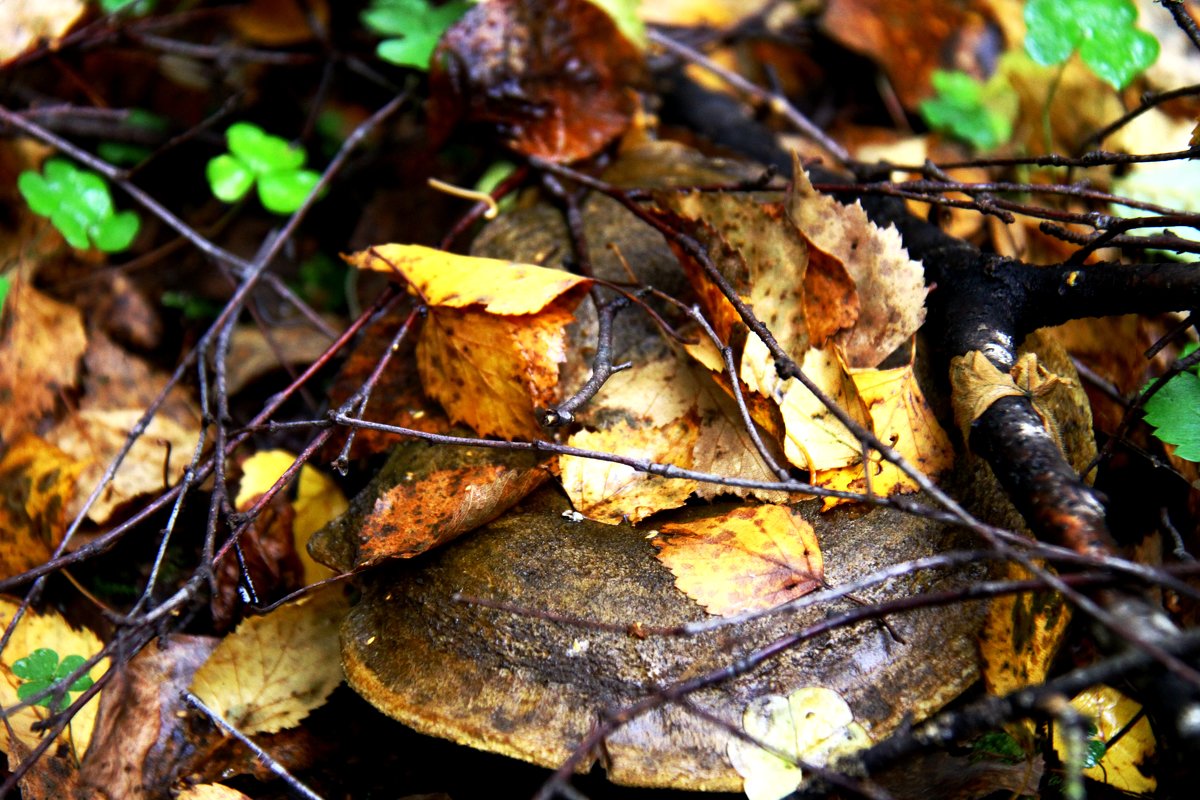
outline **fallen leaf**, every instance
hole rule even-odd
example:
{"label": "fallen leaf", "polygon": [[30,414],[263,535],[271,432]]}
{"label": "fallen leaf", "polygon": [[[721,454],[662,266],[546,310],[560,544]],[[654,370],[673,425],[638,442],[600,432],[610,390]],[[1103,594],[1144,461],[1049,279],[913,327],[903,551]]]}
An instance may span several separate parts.
{"label": "fallen leaf", "polygon": [[82,0],[6,0],[0,7],[0,64],[7,63],[44,41],[51,46],[70,29],[88,7]]}
{"label": "fallen leaf", "polygon": [[587,0],[554,0],[545,3],[522,0],[494,0],[471,9],[443,35],[431,61],[430,78],[431,103],[430,126],[432,139],[441,140],[459,121],[495,124],[508,146],[523,154],[567,163],[594,155],[628,128],[637,99],[628,89],[640,81],[643,65],[640,51],[621,34],[610,16]]}
{"label": "fallen leaf", "polygon": [[238,617],[243,604],[242,591],[248,591],[255,605],[269,605],[303,586],[304,570],[294,542],[293,525],[296,511],[283,492],[273,497],[238,536],[240,558],[231,552],[214,565],[215,589],[210,600],[213,624],[218,632],[227,630]]}
{"label": "fallen leaf", "polygon": [[320,562],[343,571],[361,568],[393,557],[410,558],[445,543],[498,517],[550,477],[535,454],[486,448],[449,447],[412,440],[395,447],[390,459],[366,488],[349,505],[349,511],[312,535],[309,549]]}
{"label": "fallen leaf", "polygon": [[314,709],[320,706],[342,679],[337,633],[345,602],[340,592],[326,590],[281,607],[267,615],[245,619],[233,633],[224,638],[207,661],[195,674],[190,690],[223,719],[247,735],[271,733],[296,725]]}
{"label": "fallen leaf", "polygon": [[[89,510],[88,519],[101,524],[109,519],[119,506],[140,496],[164,490],[181,476],[193,457],[199,431],[188,428],[160,414],[154,418],[126,456],[112,481]],[[69,512],[74,515],[100,480],[112,459],[120,452],[129,433],[144,413],[141,408],[110,410],[82,410],[63,422],[50,433],[48,440],[69,455],[87,464],[78,480],[79,490]]]}
{"label": "fallen leaf", "polygon": [[[792,759],[822,766],[871,744],[870,737],[862,726],[855,722],[852,710],[837,692],[821,687],[803,687],[786,696],[765,695],[752,700],[743,711],[742,729],[757,740]],[[778,800],[794,793],[804,776],[800,767],[755,744],[733,738],[728,746],[728,757],[744,780],[744,790],[749,800]]]}
{"label": "fallen leaf", "polygon": [[119,670],[102,693],[92,742],[80,766],[79,783],[96,797],[128,798],[135,800],[165,795],[178,777],[190,746],[182,729],[182,721],[187,709],[183,695],[197,669],[206,661],[218,643],[216,638],[171,634],[148,645]]}
{"label": "fallen leaf", "polygon": [[265,332],[259,324],[246,324],[237,326],[232,335],[228,359],[227,390],[231,396],[259,378],[274,371],[293,365],[306,367],[323,354],[332,342],[324,332],[318,330],[305,319],[288,325],[278,325]]}
{"label": "fallen leaf", "polygon": [[214,784],[210,783],[192,786],[177,795],[177,800],[250,800],[245,794],[222,784]]}
{"label": "fallen leaf", "polygon": [[[101,331],[89,331],[87,346],[83,359],[84,372],[80,380],[83,395],[79,402],[80,409],[101,410],[124,408],[144,408],[154,401],[169,381],[169,375],[121,347]],[[201,419],[201,414],[194,399],[185,388],[177,384],[169,393],[159,413],[187,427],[196,427]]]}
{"label": "fallen leaf", "polygon": [[[914,373],[913,364],[886,370],[868,369],[850,371],[851,378],[870,415],[872,428],[878,438],[892,447],[912,466],[929,476],[936,476],[950,469],[954,461],[953,446],[926,400]],[[869,463],[870,487],[872,493],[881,496],[915,491],[920,487],[895,465],[873,452]],[[821,472],[813,477],[813,483],[828,488],[867,493],[866,472],[862,463],[835,470]],[[834,498],[825,498],[824,507],[828,509],[844,501]]]}
{"label": "fallen leaf", "polygon": [[[24,774],[19,783],[22,800],[52,800],[56,798],[69,798],[78,796],[78,771],[75,758],[66,748],[59,750],[51,748],[37,759]],[[19,740],[8,740],[10,768],[23,763],[32,756],[31,748]]]}
{"label": "fallen leaf", "polygon": [[[1061,643],[1072,615],[1070,608],[1057,593],[1047,591],[998,596],[991,601],[984,627],[980,634],[980,651],[983,663],[983,680],[988,693],[994,696],[1003,696],[1027,686],[1039,685],[1044,682]],[[1032,749],[1035,730],[1032,721],[1024,720],[1016,724],[1022,733],[1019,743]],[[1023,566],[1007,561],[1005,579],[1022,580],[1031,576]]]}
{"label": "fallen leaf", "polygon": [[639,15],[648,24],[684,27],[697,27],[704,26],[714,29],[729,27],[744,19],[758,14],[773,4],[764,0],[705,0],[701,3],[694,0],[655,0],[655,2],[640,4]]}
{"label": "fallen leaf", "polygon": [[[1136,794],[1150,794],[1157,788],[1157,780],[1150,771],[1156,748],[1156,740],[1148,717],[1144,716],[1109,747],[1106,747],[1100,763],[1084,770],[1083,774],[1090,779],[1109,785],[1121,791]],[[1119,732],[1123,730],[1141,710],[1140,705],[1117,690],[1107,685],[1099,685],[1086,690],[1073,698],[1070,705],[1093,721],[1097,729],[1095,739],[1106,744]],[[1066,751],[1065,744],[1059,725],[1055,725],[1053,737],[1054,749],[1062,759]]]}
{"label": "fallen leaf", "polygon": [[[784,451],[790,463],[816,474],[828,470],[844,467],[861,460],[864,449],[861,441],[823,402],[796,379],[788,379],[779,404],[785,427]],[[805,375],[821,389],[829,399],[865,428],[871,429],[870,416],[853,380],[836,352],[811,349],[805,354],[800,366]]]}
{"label": "fallen leaf", "polygon": [[876,367],[901,344],[915,333],[924,321],[926,289],[922,264],[909,258],[898,232],[893,226],[881,229],[868,219],[860,204],[847,206],[815,190],[798,162],[794,167],[794,184],[787,201],[788,213],[798,228],[821,250],[842,262],[857,288],[860,305],[856,325],[836,337],[847,362],[851,367]]}
{"label": "fallen leaf", "polygon": [[777,505],[760,505],[739,508],[720,516],[663,525],[653,542],[658,549],[657,556],[674,574],[676,586],[712,614],[729,617],[747,611],[768,609],[809,593],[823,584],[823,562],[815,533],[810,524],[791,508]]}
{"label": "fallen leaf", "polygon": [[317,0],[302,3],[295,0],[251,0],[228,11],[229,24],[243,37],[255,43],[271,47],[287,47],[311,41],[319,35],[310,22],[309,13],[318,25],[328,26],[330,13],[326,0]]}
{"label": "fallen leaf", "polygon": [[455,255],[418,246],[384,245],[354,254],[346,259],[359,268],[379,270],[405,280],[412,290],[432,306],[417,343],[417,365],[426,393],[439,401],[452,419],[466,423],[482,435],[495,435],[506,439],[535,438],[542,432],[537,412],[553,405],[558,385],[559,364],[566,359],[566,326],[575,319],[571,313],[591,281],[556,270],[498,260]]}
{"label": "fallen leaf", "polygon": [[7,578],[44,563],[61,541],[67,526],[66,512],[76,491],[76,480],[84,465],[32,434],[25,434],[11,444],[0,460],[0,495],[6,500],[0,507],[0,577]]}
{"label": "fallen leaf", "polygon": [[[12,672],[14,663],[41,648],[52,649],[60,659],[75,655],[88,659],[100,651],[104,645],[90,630],[73,627],[56,612],[40,614],[27,610],[16,627],[6,647],[0,655],[0,706],[7,709],[19,704],[18,687],[25,682]],[[11,735],[5,728],[0,728],[0,749],[12,755],[12,736],[23,746],[31,750],[36,748],[45,734],[33,730],[34,725],[49,718],[50,708],[34,705],[8,714],[7,719],[12,729]],[[92,736],[99,697],[94,697],[74,715],[60,739],[77,759],[84,753]],[[0,630],[9,625],[20,603],[14,599],[0,596]],[[108,659],[102,659],[87,672],[93,681],[98,680],[108,669]]]}
{"label": "fallen leaf", "polygon": [[42,419],[53,409],[60,394],[74,386],[78,378],[78,362],[87,345],[81,314],[77,309],[59,302],[36,290],[18,276],[14,278],[3,308],[3,328],[0,332],[0,420],[0,441],[10,441],[19,434],[35,430]]}

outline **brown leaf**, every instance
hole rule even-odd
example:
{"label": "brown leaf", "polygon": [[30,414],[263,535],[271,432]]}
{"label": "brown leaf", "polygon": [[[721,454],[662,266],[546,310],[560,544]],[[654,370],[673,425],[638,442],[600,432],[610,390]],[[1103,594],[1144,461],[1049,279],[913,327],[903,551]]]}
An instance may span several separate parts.
{"label": "brown leaf", "polygon": [[[116,344],[106,335],[98,331],[91,331],[83,358],[84,372],[81,380],[83,395],[80,401],[80,409],[99,410],[123,408],[144,408],[154,401],[168,381],[170,376]],[[159,413],[187,427],[195,427],[201,418],[201,413],[191,395],[178,384],[170,392]]]}
{"label": "brown leaf", "polygon": [[246,3],[233,7],[228,14],[229,23],[241,36],[255,43],[272,47],[287,47],[311,41],[318,36],[309,20],[309,13],[322,27],[329,24],[330,11],[326,0],[313,0],[309,3],[296,0],[251,0]]}
{"label": "brown leaf", "polygon": [[283,492],[275,495],[238,538],[241,560],[230,552],[214,566],[216,590],[210,601],[214,627],[219,631],[225,631],[236,618],[242,603],[239,591],[245,581],[253,591],[257,604],[267,605],[303,586],[304,570],[295,547],[293,529],[295,510]]}
{"label": "brown leaf", "polygon": [[797,512],[786,506],[764,505],[736,509],[723,515],[684,523],[663,525],[653,542],[658,549],[658,557],[674,574],[677,587],[713,614],[729,617],[745,611],[767,609],[809,593],[821,585],[824,573],[821,554],[813,529]]}
{"label": "brown leaf", "polygon": [[496,518],[548,478],[548,472],[528,453],[481,448],[444,447],[415,441],[398,446],[374,480],[350,504],[349,511],[312,535],[309,550],[318,561],[343,571],[364,567],[391,557],[409,558],[445,543]]}
{"label": "brown leaf", "polygon": [[252,382],[269,373],[293,365],[305,367],[322,355],[331,343],[327,335],[305,320],[290,325],[273,327],[268,332],[256,324],[239,325],[234,330],[228,359],[229,367],[227,378],[229,395],[233,395]]}
{"label": "brown leaf", "polygon": [[640,51],[621,35],[609,15],[587,0],[494,0],[473,8],[445,33],[432,59],[430,74],[432,101],[430,131],[435,140],[443,138],[458,121],[495,124],[508,145],[520,153],[565,162],[586,158],[596,153],[627,129],[637,98],[626,88],[639,81],[643,69]]}
{"label": "brown leaf", "polygon": [[78,377],[78,362],[87,345],[82,319],[78,311],[43,294],[17,277],[13,281],[3,309],[3,328],[0,332],[0,420],[0,441],[10,441],[19,434],[36,429],[39,422],[53,409],[60,394],[75,385]]}
{"label": "brown leaf", "polygon": [[25,434],[12,443],[0,460],[0,495],[6,499],[0,507],[0,577],[7,578],[44,563],[61,541],[67,525],[66,512],[75,494],[77,478],[84,465],[31,433]]}
{"label": "brown leaf", "polygon": [[165,795],[185,765],[184,757],[189,747],[181,723],[186,707],[183,695],[195,672],[208,658],[219,641],[214,638],[173,634],[147,646],[119,670],[102,694],[92,743],[81,764],[79,783],[91,796],[145,800]]}

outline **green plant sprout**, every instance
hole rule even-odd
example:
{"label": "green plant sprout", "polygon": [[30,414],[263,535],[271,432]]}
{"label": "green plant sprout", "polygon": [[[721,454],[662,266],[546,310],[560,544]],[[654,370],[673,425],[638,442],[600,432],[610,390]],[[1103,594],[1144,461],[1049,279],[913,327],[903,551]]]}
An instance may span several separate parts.
{"label": "green plant sprout", "polygon": [[11,279],[9,275],[5,274],[0,274],[0,312],[2,312],[8,295],[11,288]]}
{"label": "green plant sprout", "polygon": [[935,70],[930,79],[937,96],[920,102],[919,109],[927,124],[934,130],[945,132],[970,144],[979,151],[992,149],[1008,141],[1013,135],[1013,123],[1017,113],[1019,100],[1015,92],[1002,77],[984,83],[963,72]]}
{"label": "green plant sprout", "polygon": [[376,53],[380,59],[398,65],[427,71],[435,48],[443,33],[471,7],[471,3],[458,0],[433,8],[426,0],[373,0],[372,4],[361,16],[362,22],[375,33],[391,37],[379,43]]}
{"label": "green plant sprout", "polygon": [[[1146,422],[1155,428],[1154,435],[1162,441],[1176,446],[1175,455],[1185,460],[1196,462],[1200,460],[1200,373],[1200,364],[1173,377],[1145,403],[1144,412]],[[1200,345],[1192,343],[1181,349],[1180,358],[1186,357],[1196,350]]]}
{"label": "green plant sprout", "polygon": [[[69,655],[60,661],[57,651],[47,648],[38,648],[27,656],[14,662],[12,666],[12,673],[23,681],[17,688],[18,699],[26,700],[58,686],[70,675],[85,663],[84,657],[77,655]],[[47,695],[33,704],[46,707],[56,712],[63,711],[70,703],[70,694],[84,691],[93,685],[93,680],[85,674],[74,681],[54,706],[54,695]]]}
{"label": "green plant sprout", "polygon": [[971,754],[969,758],[972,763],[984,760],[992,760],[999,761],[1009,764],[1016,764],[1026,760],[1027,755],[1018,742],[1008,733],[1001,731],[995,731],[984,734],[970,745]]}
{"label": "green plant sprout", "polygon": [[128,248],[138,233],[140,220],[134,211],[116,212],[108,186],[102,177],[62,159],[51,159],[44,164],[43,172],[25,171],[18,176],[19,191],[36,214],[49,218],[71,246],[82,250],[94,245],[103,252],[117,252]]}
{"label": "green plant sprout", "polygon": [[106,13],[114,13],[120,11],[126,10],[135,15],[144,15],[150,13],[153,9],[155,4],[155,0],[99,0],[99,4],[102,10]]}
{"label": "green plant sprout", "polygon": [[211,159],[207,164],[206,175],[214,195],[223,202],[232,203],[241,200],[255,184],[260,201],[267,210],[279,214],[290,214],[299,208],[319,180],[320,175],[312,170],[302,169],[307,157],[303,149],[279,137],[268,134],[257,125],[241,122],[230,126],[225,133],[229,152]]}
{"label": "green plant sprout", "polygon": [[[142,162],[152,154],[152,150],[144,145],[129,142],[105,141],[97,144],[97,155],[110,163],[130,166]],[[164,133],[170,128],[166,118],[142,109],[135,108],[128,111],[125,122],[129,127],[157,133]]]}
{"label": "green plant sprout", "polygon": [[1027,52],[1036,62],[1044,66],[1063,64],[1076,51],[1091,71],[1116,89],[1124,88],[1138,74],[1155,62],[1159,54],[1159,44],[1154,35],[1136,28],[1137,10],[1132,0],[1029,0],[1023,11],[1027,29],[1024,45]]}

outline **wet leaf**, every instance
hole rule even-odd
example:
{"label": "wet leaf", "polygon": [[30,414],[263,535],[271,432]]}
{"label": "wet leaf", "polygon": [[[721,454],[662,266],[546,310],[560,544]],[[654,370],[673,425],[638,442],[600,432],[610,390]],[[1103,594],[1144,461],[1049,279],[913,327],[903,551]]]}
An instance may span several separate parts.
{"label": "wet leaf", "polygon": [[10,577],[45,562],[60,542],[67,526],[67,510],[76,491],[76,480],[84,465],[32,434],[25,434],[11,444],[0,460],[0,494],[7,499],[0,507],[0,577]]}
{"label": "wet leaf", "polygon": [[[767,695],[757,698],[747,705],[743,715],[742,726],[746,733],[780,753],[793,759],[823,766],[839,757],[871,745],[871,739],[862,726],[855,722],[852,710],[837,692],[821,687],[803,687],[786,696]],[[754,744],[735,738],[728,746],[729,758],[744,780],[744,790],[749,800],[779,800],[795,791],[804,776],[800,767]]]}
{"label": "wet leaf", "polygon": [[[784,451],[789,461],[794,465],[816,473],[848,466],[860,460],[863,454],[862,442],[823,402],[796,379],[789,379],[779,404],[785,427]],[[810,349],[799,364],[803,372],[821,389],[830,400],[861,425],[870,430],[871,425],[869,413],[853,379],[836,352]]]}
{"label": "wet leaf", "polygon": [[524,154],[565,162],[592,156],[627,129],[636,101],[628,88],[637,83],[642,71],[641,53],[622,35],[609,15],[587,0],[553,0],[547,3],[524,0],[494,0],[471,9],[444,34],[432,59],[430,78],[432,95],[431,132],[436,142],[460,121],[494,124],[508,146]]}
{"label": "wet leaf", "polygon": [[809,593],[823,584],[823,563],[816,536],[810,524],[791,508],[777,505],[761,505],[736,509],[720,516],[664,525],[653,542],[658,549],[657,557],[674,573],[676,586],[712,614],[730,616],[746,611],[767,609]]}
{"label": "wet leaf", "polygon": [[1164,442],[1175,445],[1174,455],[1189,461],[1200,461],[1200,377],[1188,371],[1177,375],[1164,385],[1145,405],[1145,420],[1155,428],[1154,434]]}
{"label": "wet leaf", "polygon": [[[1099,762],[1083,771],[1085,776],[1125,792],[1137,794],[1150,794],[1158,784],[1150,769],[1156,748],[1156,739],[1148,718],[1144,716],[1116,741],[1111,741],[1115,735],[1129,724],[1141,709],[1140,705],[1111,686],[1099,685],[1083,692],[1073,698],[1071,703],[1080,713],[1093,720],[1096,728],[1094,737],[1090,740],[1092,759]],[[1064,757],[1065,745],[1059,725],[1054,728],[1054,748],[1060,757]]]}
{"label": "wet leaf", "polygon": [[[39,614],[26,610],[0,658],[0,703],[7,709],[20,701],[20,687],[26,682],[17,672],[26,670],[17,666],[23,659],[27,659],[39,650],[53,651],[55,668],[59,667],[59,655],[71,655],[89,658],[101,650],[103,644],[90,630],[73,628],[58,613]],[[26,748],[34,749],[44,734],[33,730],[31,726],[50,717],[50,709],[38,704],[7,715],[13,730],[10,734],[0,727],[0,744],[6,753],[13,754],[12,735]],[[86,749],[92,734],[99,697],[88,702],[72,719],[69,730],[63,733],[60,739],[80,757]],[[16,600],[0,597],[0,626],[8,626],[19,605]],[[99,679],[107,669],[107,659],[102,659],[84,676],[94,681]],[[44,667],[50,661],[43,656]]]}
{"label": "wet leaf", "polygon": [[537,437],[541,431],[537,410],[553,406],[558,387],[559,364],[566,358],[566,326],[573,321],[572,311],[590,282],[564,272],[498,260],[459,256],[418,246],[384,245],[354,254],[346,260],[360,268],[378,270],[406,280],[411,290],[431,304],[429,316],[422,328],[417,347],[418,367],[426,394],[438,400],[451,418],[468,424],[481,435],[494,435],[509,439]]}
{"label": "wet leaf", "polygon": [[190,690],[225,720],[247,734],[270,733],[299,724],[312,710],[322,705],[342,678],[338,651],[337,630],[345,605],[340,593],[327,590],[279,608],[265,616],[248,618],[220,643],[208,660],[196,673]]}
{"label": "wet leaf", "polygon": [[77,309],[63,304],[34,289],[21,279],[15,279],[4,307],[3,327],[0,335],[0,440],[11,441],[18,435],[35,429],[44,416],[53,409],[60,394],[76,384],[78,377],[78,362],[87,345],[81,314]]}

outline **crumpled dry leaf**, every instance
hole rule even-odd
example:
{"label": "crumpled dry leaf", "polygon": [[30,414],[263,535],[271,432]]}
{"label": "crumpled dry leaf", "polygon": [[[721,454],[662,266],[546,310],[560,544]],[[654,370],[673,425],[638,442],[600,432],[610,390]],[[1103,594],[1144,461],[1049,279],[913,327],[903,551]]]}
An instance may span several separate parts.
{"label": "crumpled dry leaf", "polygon": [[320,706],[342,679],[338,648],[338,629],[346,602],[338,590],[327,590],[280,607],[266,616],[248,618],[221,642],[205,664],[196,673],[189,690],[223,719],[247,735],[275,732],[298,724],[314,709]]}
{"label": "crumpled dry leaf", "polygon": [[[87,517],[100,525],[108,520],[119,506],[142,495],[164,490],[172,482],[180,478],[193,457],[199,431],[185,426],[160,414],[151,421],[125,458],[112,481],[89,510]],[[48,436],[48,440],[69,455],[88,464],[78,478],[78,491],[69,513],[76,514],[99,481],[111,461],[121,449],[129,433],[144,413],[141,408],[108,410],[82,410],[58,425]]]}
{"label": "crumpled dry leaf", "polygon": [[348,256],[347,261],[360,268],[382,271],[403,280],[432,307],[417,344],[418,367],[426,393],[440,402],[452,419],[467,423],[481,435],[494,435],[508,439],[537,437],[541,431],[537,411],[552,406],[558,386],[559,363],[566,359],[566,326],[573,321],[572,311],[591,282],[562,271],[498,260],[455,255],[418,246],[382,245]]}
{"label": "crumpled dry leaf", "polygon": [[35,430],[39,421],[53,409],[60,393],[76,385],[78,375],[78,360],[88,346],[81,315],[77,309],[59,302],[35,289],[19,277],[15,275],[3,308],[3,328],[0,335],[0,441],[10,441],[19,434]]}
{"label": "crumpled dry leaf", "polygon": [[7,578],[44,563],[61,541],[67,525],[66,511],[76,491],[76,481],[83,464],[32,434],[25,434],[11,444],[0,460],[0,495],[6,499],[0,507],[0,577]]}
{"label": "crumpled dry leaf", "polygon": [[657,557],[675,574],[675,586],[714,615],[731,616],[747,611],[768,609],[811,592],[822,585],[824,571],[821,553],[813,527],[790,507],[775,505],[759,505],[739,508],[719,516],[663,525],[653,543],[658,548]]}
{"label": "crumpled dry leaf", "polygon": [[[760,459],[731,397],[700,367],[667,351],[656,357],[611,377],[579,420],[587,427],[569,438],[569,445],[739,478],[768,481],[778,479]],[[577,511],[598,521],[617,523],[625,519],[636,522],[656,512],[682,505],[693,492],[709,498],[727,492],[781,503],[787,495],[777,492],[753,491],[687,480],[657,477],[620,464],[565,455],[559,459],[563,485]]]}
{"label": "crumpled dry leaf", "polygon": [[[42,614],[26,611],[0,657],[0,705],[7,709],[21,702],[16,690],[24,682],[13,673],[13,663],[40,648],[49,648],[57,653],[60,660],[73,654],[87,659],[99,652],[104,645],[90,630],[73,628],[62,616],[55,612]],[[74,751],[76,757],[82,756],[91,738],[100,696],[96,696],[80,709],[60,738],[67,748]],[[36,747],[44,734],[33,730],[32,725],[49,718],[51,710],[42,706],[30,706],[9,714],[8,721],[19,744],[31,750]],[[0,596],[0,630],[7,627],[19,606],[15,599]],[[102,659],[87,673],[94,681],[99,679],[108,668],[108,659]],[[5,727],[0,725],[0,749],[12,755],[12,742]]]}
{"label": "crumpled dry leaf", "polygon": [[641,52],[622,35],[610,16],[587,0],[556,0],[530,3],[519,0],[493,0],[471,9],[444,34],[431,60],[431,137],[441,140],[458,121],[496,124],[509,147],[523,154],[565,162],[592,156],[627,129],[637,100],[627,88],[639,82],[643,67]]}
{"label": "crumpled dry leaf", "polygon": [[53,43],[67,32],[87,8],[87,4],[79,0],[5,0],[0,6],[0,64],[7,63],[44,40]]}
{"label": "crumpled dry leaf", "polygon": [[[793,759],[823,766],[841,757],[870,745],[872,740],[864,728],[855,721],[853,711],[837,692],[823,687],[802,687],[786,696],[764,695],[750,702],[745,708],[742,723],[745,733]],[[757,745],[738,739],[732,739],[728,747],[728,757],[744,780],[744,790],[749,800],[779,800],[795,791],[803,777],[802,769],[791,761],[786,761]]]}
{"label": "crumpled dry leaf", "polygon": [[[1111,786],[1121,791],[1136,794],[1150,794],[1157,788],[1157,780],[1150,771],[1157,743],[1148,717],[1143,717],[1106,750],[1100,763],[1083,771],[1086,777]],[[1096,738],[1107,743],[1139,713],[1141,706],[1116,689],[1106,685],[1099,685],[1086,690],[1070,700],[1072,706],[1095,723],[1097,729]],[[1061,759],[1066,751],[1059,725],[1054,727],[1053,743]],[[1145,766],[1147,771],[1140,769],[1141,764]]]}
{"label": "crumpled dry leaf", "polygon": [[[914,373],[913,364],[886,370],[871,369],[851,370],[850,375],[861,398],[868,408],[874,434],[893,448],[910,464],[928,476],[935,476],[950,469],[955,457],[953,446],[927,402]],[[869,469],[871,493],[882,496],[915,491],[920,488],[896,466],[876,453],[872,453]],[[867,493],[866,473],[861,463],[817,474],[813,481],[822,487]],[[834,498],[826,498],[824,507],[828,509],[844,501]]]}
{"label": "crumpled dry leaf", "polygon": [[794,222],[817,247],[841,261],[856,285],[861,304],[856,325],[836,337],[848,364],[853,367],[875,367],[919,329],[925,319],[925,290],[923,265],[909,258],[898,232],[892,225],[882,230],[869,220],[859,203],[847,206],[815,190],[801,167],[797,162],[794,166],[794,185],[787,202],[788,212]]}

